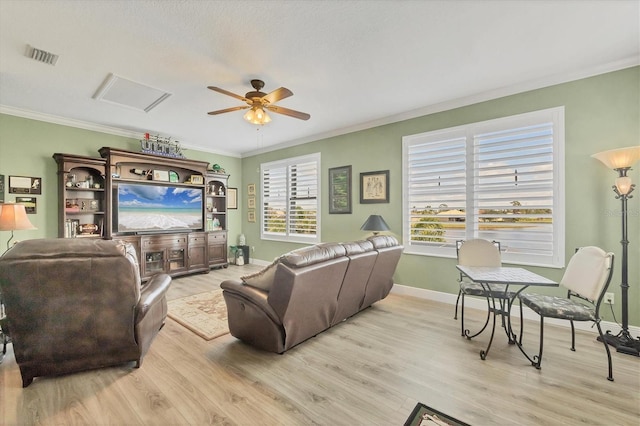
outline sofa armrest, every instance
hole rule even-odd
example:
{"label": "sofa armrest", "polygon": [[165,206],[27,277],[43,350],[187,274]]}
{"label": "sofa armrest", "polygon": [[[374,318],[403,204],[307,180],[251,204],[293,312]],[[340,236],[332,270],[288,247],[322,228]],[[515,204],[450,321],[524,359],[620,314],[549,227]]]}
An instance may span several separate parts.
{"label": "sofa armrest", "polygon": [[140,321],[155,304],[163,300],[171,282],[171,278],[169,275],[161,273],[162,274],[157,274],[150,278],[148,282],[142,286],[140,300],[136,308],[136,323]]}
{"label": "sofa armrest", "polygon": [[281,324],[281,320],[273,308],[268,302],[268,292],[245,284],[239,280],[225,280],[219,285],[223,290],[243,298],[252,303],[262,310],[270,319],[276,323]]}

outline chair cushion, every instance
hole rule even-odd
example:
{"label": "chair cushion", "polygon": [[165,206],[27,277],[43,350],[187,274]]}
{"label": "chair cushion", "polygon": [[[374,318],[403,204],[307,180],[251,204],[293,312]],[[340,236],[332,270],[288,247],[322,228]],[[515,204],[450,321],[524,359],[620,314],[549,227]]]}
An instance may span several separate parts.
{"label": "chair cushion", "polygon": [[[476,283],[464,281],[460,283],[460,288],[462,292],[466,295],[478,296],[487,297],[488,293],[480,284]],[[508,290],[505,295],[505,291],[506,285],[495,284],[491,284],[490,287],[493,298],[506,299],[510,299],[515,296],[516,292],[511,290]]]}
{"label": "chair cushion", "polygon": [[568,298],[564,297],[551,296],[538,294],[521,294],[519,297],[521,301],[535,312],[541,316],[546,317],[571,320],[580,321],[596,321],[595,312],[595,308],[583,304]]}

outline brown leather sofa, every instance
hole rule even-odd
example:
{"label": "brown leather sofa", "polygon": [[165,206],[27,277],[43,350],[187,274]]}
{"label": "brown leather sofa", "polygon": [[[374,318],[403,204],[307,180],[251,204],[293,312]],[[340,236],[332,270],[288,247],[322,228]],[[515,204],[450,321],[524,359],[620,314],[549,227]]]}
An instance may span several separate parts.
{"label": "brown leather sofa", "polygon": [[228,312],[228,321],[231,335],[255,347],[268,351],[281,353],[331,327],[386,297],[393,286],[393,276],[403,248],[393,236],[374,236],[367,240],[344,243],[323,243],[297,250],[283,255],[259,273],[244,277],[240,280],[227,280],[221,283]]}
{"label": "brown leather sofa", "polygon": [[164,324],[167,313],[166,293],[172,280],[168,275],[158,274],[142,285],[134,247],[124,242],[80,238],[74,239],[47,239],[23,241],[17,244],[0,258],[0,289],[5,304],[9,333],[12,339],[15,358],[19,366],[24,388],[30,384],[34,377],[63,374],[135,361],[138,368],[152,341]]}

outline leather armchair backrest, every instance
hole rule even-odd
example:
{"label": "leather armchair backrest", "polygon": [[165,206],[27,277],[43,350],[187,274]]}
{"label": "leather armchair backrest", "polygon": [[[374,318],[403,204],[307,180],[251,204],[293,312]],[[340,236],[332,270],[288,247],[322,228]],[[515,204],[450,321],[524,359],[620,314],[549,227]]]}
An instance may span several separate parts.
{"label": "leather armchair backrest", "polygon": [[341,243],[345,248],[349,263],[338,297],[338,307],[332,321],[332,325],[336,324],[358,312],[363,301],[367,284],[378,254],[373,245],[370,241],[363,240],[345,243]]}
{"label": "leather armchair backrest", "polygon": [[0,285],[5,302],[10,331],[14,341],[14,352],[18,363],[67,361],[89,357],[97,353],[109,353],[116,344],[117,351],[131,353],[138,351],[134,334],[134,309],[140,297],[140,291],[138,271],[122,244],[115,241],[87,239],[44,239],[23,241],[17,244],[0,259]]}
{"label": "leather armchair backrest", "polygon": [[[285,331],[285,350],[297,344],[330,327],[337,308],[337,299],[348,264],[348,258],[344,256],[338,256],[329,260],[305,262],[305,266],[293,267],[283,261],[277,267],[274,283],[268,296],[268,302],[280,318]],[[316,253],[311,256],[303,256],[310,260],[317,259]]]}
{"label": "leather armchair backrest", "polygon": [[372,243],[378,254],[365,291],[365,295],[360,309],[365,308],[376,302],[385,298],[389,293],[393,285],[393,276],[404,248],[400,245],[394,236],[383,235],[385,236],[376,236],[368,238]]}

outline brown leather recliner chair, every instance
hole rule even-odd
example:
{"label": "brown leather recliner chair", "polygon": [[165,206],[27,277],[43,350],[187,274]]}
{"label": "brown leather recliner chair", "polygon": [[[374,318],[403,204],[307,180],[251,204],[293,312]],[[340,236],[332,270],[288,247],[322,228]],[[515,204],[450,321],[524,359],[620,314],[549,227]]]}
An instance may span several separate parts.
{"label": "brown leather recliner chair", "polygon": [[5,305],[9,331],[13,344],[15,358],[20,369],[24,388],[30,384],[34,377],[63,374],[121,364],[134,361],[138,368],[152,341],[164,324],[167,313],[166,293],[172,280],[168,275],[158,274],[142,285],[135,250],[125,242],[90,239],[42,239],[24,241],[17,244],[0,258],[0,289]]}

